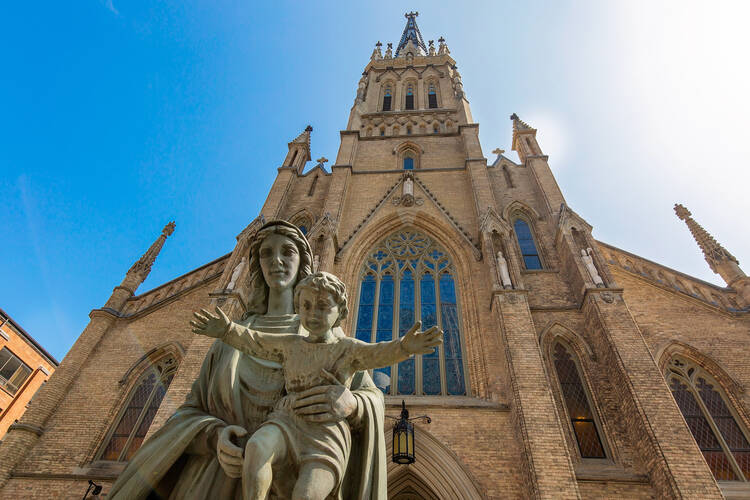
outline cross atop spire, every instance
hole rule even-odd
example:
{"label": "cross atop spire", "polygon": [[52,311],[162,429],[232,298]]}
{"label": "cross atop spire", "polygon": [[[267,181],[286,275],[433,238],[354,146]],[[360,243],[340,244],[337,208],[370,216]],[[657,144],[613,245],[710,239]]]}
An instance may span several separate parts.
{"label": "cross atop spire", "polygon": [[417,51],[416,55],[427,55],[427,47],[424,42],[415,19],[420,14],[417,12],[412,12],[405,13],[405,17],[407,20],[401,39],[396,49],[395,57],[399,56],[401,51],[407,47],[409,43],[413,43],[416,47]]}

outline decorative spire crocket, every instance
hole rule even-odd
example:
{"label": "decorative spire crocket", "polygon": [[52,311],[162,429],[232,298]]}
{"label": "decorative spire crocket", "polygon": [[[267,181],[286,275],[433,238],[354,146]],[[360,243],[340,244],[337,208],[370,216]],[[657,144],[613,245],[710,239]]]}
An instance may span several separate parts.
{"label": "decorative spire crocket", "polygon": [[736,258],[721,245],[699,224],[691,217],[691,213],[687,208],[680,204],[675,204],[674,210],[679,219],[685,221],[691,233],[704,255],[705,259],[711,268],[715,273],[719,273],[716,267],[723,262],[728,261],[739,264]]}
{"label": "decorative spire crocket", "polygon": [[151,268],[162,248],[165,241],[173,232],[175,228],[175,222],[173,221],[167,224],[163,229],[161,234],[137,262],[133,264],[133,265],[128,272],[128,275],[136,274],[141,282],[144,281],[150,272]]}
{"label": "decorative spire crocket", "polygon": [[427,55],[428,51],[418,27],[415,18],[420,14],[417,12],[410,12],[405,14],[407,21],[400,41],[396,49],[395,57],[399,57],[401,51],[411,42],[416,46],[418,53],[413,55]]}

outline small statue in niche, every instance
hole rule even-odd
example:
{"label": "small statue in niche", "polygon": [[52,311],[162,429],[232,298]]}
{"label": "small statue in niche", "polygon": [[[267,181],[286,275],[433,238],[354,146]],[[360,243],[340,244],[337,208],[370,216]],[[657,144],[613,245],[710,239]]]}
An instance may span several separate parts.
{"label": "small statue in niche", "polygon": [[368,76],[365,71],[362,76],[358,83],[358,86],[356,99],[359,101],[365,101],[365,96],[368,80]]}
{"label": "small statue in niche", "polygon": [[319,270],[320,262],[320,256],[319,254],[315,254],[313,260],[313,271],[317,271]]}
{"label": "small statue in niche", "polygon": [[496,256],[497,265],[502,285],[504,289],[512,289],[512,284],[509,272],[507,261],[504,257],[502,251],[498,250]]}
{"label": "small statue in niche", "polygon": [[241,260],[234,269],[231,276],[230,281],[226,288],[228,290],[233,290],[235,287],[238,279],[241,274],[246,266],[247,259],[244,255]]}
{"label": "small statue in niche", "polygon": [[605,285],[600,275],[599,274],[593,261],[593,251],[590,247],[585,249],[581,249],[581,257],[592,280],[597,287],[604,287]]}
{"label": "small statue in niche", "polygon": [[463,97],[464,94],[461,76],[457,69],[454,69],[453,80],[453,87],[455,91],[457,97]]}
{"label": "small statue in niche", "polygon": [[352,441],[351,431],[346,421],[332,423],[309,421],[295,414],[297,394],[315,386],[333,384],[349,386],[358,371],[388,366],[410,358],[414,354],[430,354],[442,341],[443,332],[435,326],[420,332],[421,322],[417,322],[403,337],[388,342],[368,343],[335,332],[334,328],[348,315],[346,287],[336,276],[320,271],[305,278],[295,287],[294,302],[302,326],[309,335],[260,332],[231,321],[218,306],[215,315],[203,309],[191,323],[194,333],[215,338],[247,354],[283,364],[286,395],[277,403],[267,419],[250,438],[246,446],[242,472],[243,498],[267,498],[275,466],[284,467],[291,465],[300,471],[295,483],[293,498],[337,498],[347,467]]}

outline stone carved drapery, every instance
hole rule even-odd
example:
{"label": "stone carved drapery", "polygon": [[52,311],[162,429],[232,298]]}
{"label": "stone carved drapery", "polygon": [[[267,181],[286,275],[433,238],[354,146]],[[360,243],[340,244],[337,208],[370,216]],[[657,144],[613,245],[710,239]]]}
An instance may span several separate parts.
{"label": "stone carved drapery", "polygon": [[403,336],[416,320],[421,320],[423,329],[437,324],[445,331],[444,343],[435,353],[416,357],[393,366],[375,370],[374,377],[376,385],[388,394],[463,395],[467,394],[463,356],[459,310],[457,301],[455,268],[449,255],[432,239],[414,230],[402,230],[386,238],[370,254],[361,270],[356,324],[356,338],[370,342],[386,341]]}

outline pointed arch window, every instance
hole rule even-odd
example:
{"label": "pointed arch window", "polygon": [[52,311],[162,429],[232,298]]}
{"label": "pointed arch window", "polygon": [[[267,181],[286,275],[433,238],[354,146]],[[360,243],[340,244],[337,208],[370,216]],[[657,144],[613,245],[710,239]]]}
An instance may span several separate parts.
{"label": "pointed arch window", "polygon": [[405,99],[405,109],[408,110],[413,110],[414,108],[414,99],[413,84],[408,84]]}
{"label": "pointed arch window", "polygon": [[577,443],[581,458],[606,458],[606,456],[593,410],[576,362],[571,349],[558,340],[553,347],[553,360],[556,374],[561,388],[564,405]]}
{"label": "pointed arch window", "polygon": [[428,107],[431,108],[436,108],[438,107],[437,98],[436,88],[434,84],[430,83],[428,89]]}
{"label": "pointed arch window", "polygon": [[386,86],[384,91],[383,104],[383,111],[390,111],[391,109],[392,95],[391,88],[390,86]]}
{"label": "pointed arch window", "polygon": [[150,366],[141,376],[129,395],[124,409],[109,433],[104,445],[99,454],[99,460],[128,461],[139,448],[143,442],[146,434],[155,416],[178,367],[178,362],[173,354],[162,358]]}
{"label": "pointed arch window", "polygon": [[725,397],[715,379],[699,366],[687,358],[675,357],[670,362],[666,375],[668,385],[693,436],[716,480],[743,481],[750,481],[750,444],[747,430],[740,426],[731,405]]}
{"label": "pointed arch window", "polygon": [[378,342],[402,337],[417,320],[421,320],[424,329],[438,324],[444,331],[444,343],[433,353],[414,357],[393,366],[375,370],[373,376],[375,383],[387,394],[412,395],[467,395],[460,323],[453,262],[446,252],[430,238],[414,230],[403,230],[388,237],[371,252],[362,268],[355,330],[357,339],[369,342]]}
{"label": "pointed arch window", "polygon": [[519,217],[514,223],[514,228],[521,253],[523,258],[525,269],[532,270],[542,269],[542,266],[538,251],[530,228],[528,223]]}

